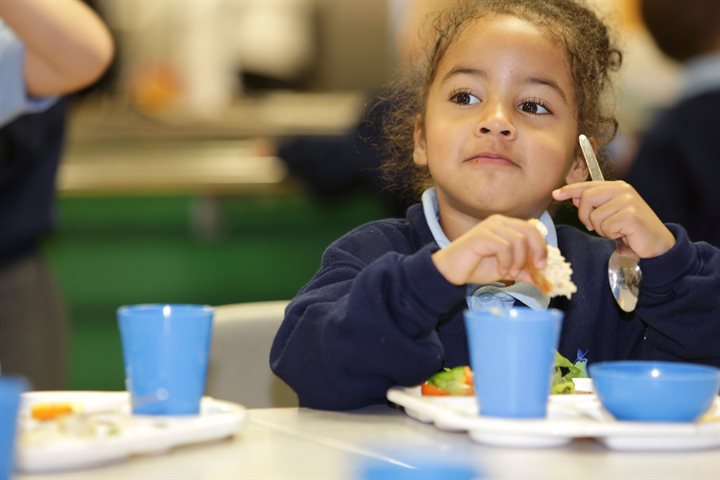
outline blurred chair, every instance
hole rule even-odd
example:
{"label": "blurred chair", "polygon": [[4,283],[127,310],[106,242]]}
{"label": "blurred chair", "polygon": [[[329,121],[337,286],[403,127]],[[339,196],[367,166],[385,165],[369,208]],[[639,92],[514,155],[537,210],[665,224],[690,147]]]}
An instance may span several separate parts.
{"label": "blurred chair", "polygon": [[215,307],[212,348],[206,388],[206,394],[212,397],[239,403],[249,408],[291,407],[298,404],[296,395],[288,386],[272,373],[269,364],[269,353],[272,341],[284,317],[284,311],[288,301],[253,302],[223,305]]}

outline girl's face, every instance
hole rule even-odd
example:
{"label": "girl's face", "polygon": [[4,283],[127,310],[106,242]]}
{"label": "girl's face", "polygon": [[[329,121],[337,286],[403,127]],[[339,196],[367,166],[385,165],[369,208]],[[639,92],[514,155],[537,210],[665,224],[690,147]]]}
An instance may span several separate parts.
{"label": "girl's face", "polygon": [[563,49],[534,25],[512,16],[491,16],[467,25],[446,52],[438,67],[436,76],[429,90],[424,118],[416,123],[414,158],[415,163],[428,166],[436,187],[443,227],[451,226],[448,236],[455,236],[493,213],[522,218],[538,217],[550,203],[552,190],[566,183],[581,181],[586,178],[586,167],[577,147],[577,130],[575,93],[567,59]]}

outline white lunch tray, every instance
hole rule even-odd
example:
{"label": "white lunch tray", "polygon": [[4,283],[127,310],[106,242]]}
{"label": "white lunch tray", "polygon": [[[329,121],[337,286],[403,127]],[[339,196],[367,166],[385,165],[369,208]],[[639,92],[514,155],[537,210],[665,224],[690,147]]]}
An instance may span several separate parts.
{"label": "white lunch tray", "polygon": [[720,396],[716,400],[708,413],[698,422],[671,423],[649,422],[631,422],[614,420],[602,407],[595,394],[561,395],[551,395],[546,419],[509,419],[478,416],[475,397],[421,396],[419,388],[392,387],[387,393],[387,398],[393,403],[403,407],[408,416],[425,423],[431,423],[441,430],[466,431],[474,441],[489,445],[515,447],[553,447],[566,445],[576,438],[593,438],[613,450],[644,451],[673,451],[718,448],[720,444]]}
{"label": "white lunch tray", "polygon": [[[129,395],[124,392],[39,391],[23,393],[19,419],[19,435],[16,457],[16,469],[25,472],[38,472],[80,469],[121,460],[133,455],[162,453],[178,446],[221,439],[232,436],[242,428],[246,419],[246,409],[240,405],[205,397],[201,401],[201,413],[196,416],[134,416],[130,414]],[[30,419],[30,408],[35,403],[67,402],[80,405],[85,412],[113,411],[107,417],[121,426],[116,434],[85,436],[60,434],[52,428],[45,428],[50,432],[39,436],[29,434],[30,430],[37,434],[38,428],[53,427]]]}

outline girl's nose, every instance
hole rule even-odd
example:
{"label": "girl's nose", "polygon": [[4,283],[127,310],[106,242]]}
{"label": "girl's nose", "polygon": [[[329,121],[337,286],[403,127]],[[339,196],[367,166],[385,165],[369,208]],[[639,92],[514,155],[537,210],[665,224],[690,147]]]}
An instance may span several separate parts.
{"label": "girl's nose", "polygon": [[485,110],[484,114],[478,123],[476,132],[479,136],[492,135],[499,135],[507,139],[513,139],[516,133],[513,125],[510,120],[506,111],[501,105],[496,105]]}

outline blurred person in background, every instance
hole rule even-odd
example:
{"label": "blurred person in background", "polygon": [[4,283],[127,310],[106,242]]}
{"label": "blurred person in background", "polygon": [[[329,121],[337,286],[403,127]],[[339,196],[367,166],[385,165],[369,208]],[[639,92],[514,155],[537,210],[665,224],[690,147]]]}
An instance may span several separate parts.
{"label": "blurred person in background", "polygon": [[170,0],[147,2],[96,0],[103,9],[118,36],[120,87],[134,109],[153,118],[175,122],[213,119],[223,114],[242,91],[260,85],[288,88],[301,83],[313,62],[316,51],[314,40],[314,3],[310,0],[277,0],[270,2],[259,0],[228,1],[224,0]]}
{"label": "blurred person in background", "polygon": [[[370,95],[360,118],[344,135],[330,136],[298,136],[282,138],[277,141],[262,140],[257,142],[257,151],[264,155],[277,156],[284,162],[291,174],[309,186],[311,192],[323,198],[329,198],[365,189],[378,192],[387,208],[390,215],[403,217],[407,207],[413,202],[403,197],[402,193],[387,189],[380,170],[382,133],[381,128],[383,119],[390,107],[382,91],[378,90]],[[388,5],[390,12],[393,54],[400,68],[418,61],[417,57],[425,37],[424,31],[428,27],[427,20],[431,14],[450,4],[455,0],[389,0]]]}
{"label": "blurred person in background", "polygon": [[720,247],[720,190],[717,183],[720,178],[720,156],[717,145],[720,135],[720,3],[716,0],[641,0],[641,13],[648,30],[663,53],[683,65],[683,82],[676,104],[659,116],[642,138],[638,152],[630,168],[627,179],[664,222],[678,223],[686,228],[692,240],[709,242]]}
{"label": "blurred person in background", "polygon": [[1,372],[24,375],[36,389],[62,389],[65,382],[66,313],[63,298],[50,270],[41,256],[42,241],[54,228],[55,179],[62,151],[66,103],[62,96],[81,89],[98,79],[109,65],[113,56],[113,41],[104,23],[87,5],[78,0],[39,1],[35,0],[2,0],[0,4],[0,303],[0,366]]}

